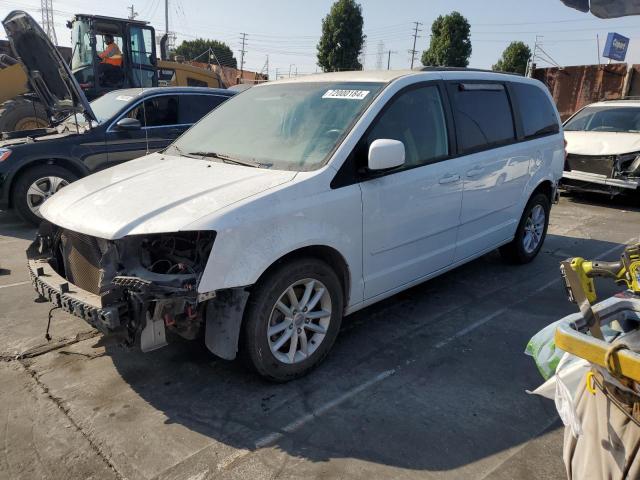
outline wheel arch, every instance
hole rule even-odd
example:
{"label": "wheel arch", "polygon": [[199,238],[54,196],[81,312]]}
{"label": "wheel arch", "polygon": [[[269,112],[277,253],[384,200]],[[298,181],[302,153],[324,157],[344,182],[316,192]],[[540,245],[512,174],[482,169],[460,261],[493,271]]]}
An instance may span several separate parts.
{"label": "wheel arch", "polygon": [[13,199],[15,186],[19,178],[27,173],[30,169],[44,165],[55,165],[69,170],[80,178],[85,176],[89,173],[87,167],[80,161],[75,159],[60,157],[56,157],[52,158],[46,158],[36,159],[26,162],[16,169],[9,180],[10,184],[8,195],[8,201],[9,207],[13,207]]}
{"label": "wheel arch", "polygon": [[554,191],[554,186],[552,182],[548,179],[544,179],[534,188],[530,195],[528,200],[538,193],[542,193],[546,195],[551,205],[553,203]]}
{"label": "wheel arch", "polygon": [[348,305],[349,301],[351,276],[349,266],[345,258],[339,251],[332,247],[325,245],[311,245],[309,246],[301,247],[284,254],[270,265],[260,274],[256,283],[274,269],[288,261],[301,258],[314,258],[325,262],[329,267],[333,269],[338,276],[342,287],[344,298],[344,306]]}

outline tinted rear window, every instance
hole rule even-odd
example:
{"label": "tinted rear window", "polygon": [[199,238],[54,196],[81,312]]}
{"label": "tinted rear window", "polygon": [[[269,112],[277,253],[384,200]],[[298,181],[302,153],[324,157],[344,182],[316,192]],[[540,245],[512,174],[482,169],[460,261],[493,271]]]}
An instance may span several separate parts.
{"label": "tinted rear window", "polygon": [[513,118],[508,96],[505,88],[502,84],[474,83],[455,83],[449,85],[449,91],[452,99],[457,135],[457,141],[461,153],[468,153],[515,141],[515,132]]}
{"label": "tinted rear window", "polygon": [[184,95],[180,97],[180,123],[185,124],[191,124],[198,121],[225,100],[227,99],[227,97],[214,95]]}
{"label": "tinted rear window", "polygon": [[543,135],[557,133],[559,132],[558,120],[554,108],[545,92],[536,86],[519,83],[513,83],[512,86],[516,96],[520,112],[525,138],[532,138]]}

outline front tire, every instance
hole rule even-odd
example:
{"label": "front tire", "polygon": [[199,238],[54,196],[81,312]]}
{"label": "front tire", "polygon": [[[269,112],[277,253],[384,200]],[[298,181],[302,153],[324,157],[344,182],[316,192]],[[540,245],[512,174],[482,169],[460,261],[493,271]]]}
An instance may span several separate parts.
{"label": "front tire", "polygon": [[323,261],[313,258],[307,258],[290,261],[282,264],[261,278],[252,291],[244,316],[242,354],[254,370],[271,381],[284,382],[300,377],[314,368],[326,357],[338,334],[342,318],[344,301],[341,284],[334,270]]}
{"label": "front tire", "polygon": [[29,169],[18,178],[13,189],[12,198],[12,204],[19,216],[25,221],[34,225],[38,225],[42,219],[39,210],[42,204],[52,195],[68,184],[74,181],[78,178],[75,174],[64,168],[56,165],[41,165]]}
{"label": "front tire", "polygon": [[525,264],[531,262],[538,254],[545,240],[549,222],[550,206],[549,198],[544,193],[538,193],[531,197],[525,208],[517,229],[513,241],[500,248],[500,252],[504,259],[510,263],[519,264]]}

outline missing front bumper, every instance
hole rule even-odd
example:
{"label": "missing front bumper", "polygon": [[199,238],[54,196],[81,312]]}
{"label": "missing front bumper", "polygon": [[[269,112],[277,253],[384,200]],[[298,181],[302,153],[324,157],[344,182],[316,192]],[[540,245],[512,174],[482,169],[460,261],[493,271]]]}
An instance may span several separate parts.
{"label": "missing front bumper", "polygon": [[127,305],[123,302],[103,307],[101,297],[78,288],[59,275],[45,259],[28,258],[28,266],[30,278],[36,292],[54,305],[71,314],[81,318],[97,329],[105,333],[113,333],[122,327],[121,319],[126,316]]}

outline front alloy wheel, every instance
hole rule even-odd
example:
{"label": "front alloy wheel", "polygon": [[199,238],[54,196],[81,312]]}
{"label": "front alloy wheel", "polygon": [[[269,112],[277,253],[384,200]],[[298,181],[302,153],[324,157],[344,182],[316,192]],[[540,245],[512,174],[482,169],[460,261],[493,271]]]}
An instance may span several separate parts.
{"label": "front alloy wheel", "polygon": [[17,178],[12,188],[11,204],[15,208],[17,213],[26,221],[35,225],[39,224],[42,218],[40,212],[41,208],[45,201],[57,192],[77,179],[77,175],[66,169],[58,165],[52,164],[43,164],[29,168]]}
{"label": "front alloy wheel", "polygon": [[337,274],[326,262],[316,258],[298,258],[277,264],[264,274],[252,289],[244,313],[240,353],[251,367],[261,375],[270,380],[282,382],[302,376],[319,364],[330,350],[339,331],[343,312],[344,290]]}
{"label": "front alloy wheel", "polygon": [[35,180],[29,187],[27,191],[27,205],[33,214],[39,217],[40,216],[39,209],[45,201],[62,188],[68,185],[69,183],[66,179],[55,176],[47,176]]}
{"label": "front alloy wheel", "polygon": [[271,352],[282,363],[292,364],[300,362],[306,359],[316,351],[326,336],[331,320],[332,305],[330,296],[324,284],[318,280],[308,278],[296,282],[289,286],[280,296],[272,310],[267,331],[268,340]]}

